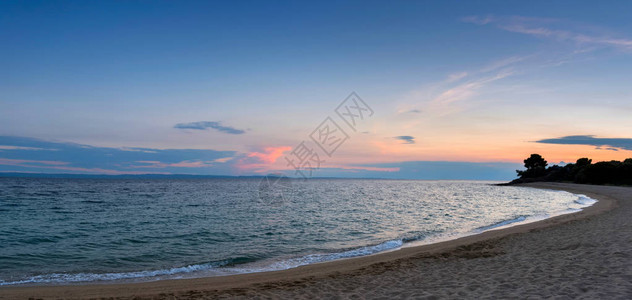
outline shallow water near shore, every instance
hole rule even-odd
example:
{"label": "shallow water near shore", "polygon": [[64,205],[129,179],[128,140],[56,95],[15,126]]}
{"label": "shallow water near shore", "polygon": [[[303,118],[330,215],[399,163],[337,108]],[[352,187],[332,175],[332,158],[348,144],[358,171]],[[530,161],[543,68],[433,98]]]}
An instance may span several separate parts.
{"label": "shallow water near shore", "polygon": [[285,269],[308,264],[373,254],[400,248],[406,245],[449,239],[577,211],[595,202],[591,198],[560,191],[540,190],[518,187],[497,187],[488,182],[456,181],[373,180],[332,179],[292,180],[282,197],[267,198],[261,191],[261,179],[184,179],[180,180],[108,179],[34,179],[4,178],[0,181],[0,285],[138,281],[223,275]]}

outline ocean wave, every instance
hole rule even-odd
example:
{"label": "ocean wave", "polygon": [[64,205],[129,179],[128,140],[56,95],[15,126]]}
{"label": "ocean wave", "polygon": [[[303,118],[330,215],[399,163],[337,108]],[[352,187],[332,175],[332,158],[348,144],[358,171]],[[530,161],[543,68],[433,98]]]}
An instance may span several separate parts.
{"label": "ocean wave", "polygon": [[245,258],[236,258],[223,261],[219,263],[210,263],[189,265],[189,266],[166,269],[143,271],[112,273],[77,273],[73,274],[61,273],[56,273],[39,275],[20,280],[12,281],[8,281],[0,280],[0,286],[27,284],[52,284],[73,283],[126,280],[155,278],[156,279],[177,278],[177,275],[182,275],[213,270],[218,274],[231,274],[250,273],[281,270],[294,268],[305,265],[361,256],[365,256],[396,249],[402,246],[404,242],[403,240],[392,240],[376,245],[368,246],[341,252],[322,254],[312,254],[267,264],[261,267],[235,267],[238,265],[252,263],[255,259]]}
{"label": "ocean wave", "polygon": [[587,207],[591,206],[597,202],[597,200],[591,198],[580,194],[576,194],[577,198],[573,200],[569,207],[563,210],[555,212],[549,213],[544,213],[536,215],[525,215],[519,216],[514,218],[501,221],[490,225],[480,227],[473,230],[474,233],[478,233],[511,225],[517,225],[521,223],[528,223],[542,220],[556,216],[566,214],[578,212]]}
{"label": "ocean wave", "polygon": [[74,274],[58,273],[46,274],[34,276],[22,280],[12,281],[6,281],[0,280],[0,286],[7,285],[29,284],[36,283],[74,283],[85,282],[108,281],[157,277],[162,276],[166,276],[184,273],[189,273],[211,269],[217,267],[212,264],[200,264],[168,269],[145,271],[114,273],[104,273],[100,274],[94,273],[78,273]]}
{"label": "ocean wave", "polygon": [[501,221],[490,225],[484,226],[479,227],[473,230],[473,232],[478,233],[505,226],[510,225],[516,223],[523,222],[527,220],[527,218],[532,217],[530,216],[518,216],[518,217],[506,220]]}
{"label": "ocean wave", "polygon": [[[560,214],[576,212],[597,202],[597,201],[586,196],[561,192],[560,197],[550,197],[554,200],[559,200],[552,209],[544,204],[527,211],[514,209],[494,218],[487,216],[483,219],[467,219],[470,223],[461,227],[455,227],[448,229],[432,223],[434,227],[413,227],[420,222],[426,222],[436,214],[439,221],[445,212],[443,207],[427,217],[409,218],[410,222],[405,224],[401,231],[411,230],[401,235],[395,235],[381,238],[390,240],[362,247],[341,249],[329,251],[325,250],[310,254],[293,249],[317,249],[327,240],[326,236],[310,237],[309,242],[315,245],[311,247],[297,247],[282,253],[274,252],[245,252],[249,257],[236,258],[217,262],[229,252],[225,252],[212,258],[208,256],[195,260],[189,255],[194,251],[209,251],[210,248],[199,248],[199,243],[189,243],[188,251],[182,251],[180,262],[189,260],[190,265],[168,268],[158,265],[139,267],[126,261],[122,271],[144,269],[150,270],[110,273],[97,273],[88,266],[80,266],[84,273],[73,273],[67,269],[51,269],[59,272],[33,276],[37,271],[30,270],[19,277],[0,278],[0,286],[27,284],[59,284],[116,281],[147,281],[178,278],[213,276],[281,270],[294,268],[306,265],[375,254],[393,250],[420,242],[426,244],[480,233],[486,231],[527,223],[552,217]],[[170,238],[177,240],[179,244],[171,244],[177,246],[188,243],[188,239],[203,238],[212,245],[225,241],[232,242],[237,239],[224,232],[219,233],[202,230],[198,232],[171,235]],[[287,231],[288,227],[271,227],[257,234],[247,236],[254,241],[263,242]],[[127,236],[118,240],[129,247],[146,247],[136,239]],[[344,236],[352,243],[364,243],[368,240],[361,237],[353,240],[348,236]],[[503,198],[504,193],[489,198],[495,201]],[[161,258],[160,265],[173,261]],[[43,239],[31,242],[45,243],[50,241]],[[534,202],[538,200],[535,196],[530,198],[524,197]],[[206,205],[195,204],[191,207],[205,207]],[[85,200],[89,203],[101,203],[94,200]],[[467,206],[462,211],[468,213]],[[101,247],[97,242],[94,247]],[[83,246],[92,244],[84,242]],[[392,209],[386,205],[384,209]],[[394,226],[392,222],[385,224]]]}
{"label": "ocean wave", "polygon": [[324,254],[312,254],[300,257],[277,262],[271,265],[270,268],[279,270],[282,269],[287,269],[305,265],[330,261],[341,259],[357,257],[370,255],[386,251],[398,249],[405,243],[402,239],[388,241],[375,245],[339,252]]}
{"label": "ocean wave", "polygon": [[153,278],[157,279],[168,278],[177,278],[177,275],[182,275],[218,269],[224,266],[230,266],[241,263],[253,261],[255,259],[240,257],[238,258],[230,259],[219,262],[196,264],[181,267],[177,267],[166,269],[127,272],[97,273],[76,273],[72,274],[66,273],[55,273],[38,275],[19,280],[11,281],[0,280],[0,286],[27,284],[52,284],[75,283],[89,282],[112,281],[142,279],[148,279]]}
{"label": "ocean wave", "polygon": [[585,207],[591,206],[597,202],[597,200],[591,198],[584,195],[577,195],[578,197],[575,201],[574,199],[574,203],[581,205],[582,205]]}

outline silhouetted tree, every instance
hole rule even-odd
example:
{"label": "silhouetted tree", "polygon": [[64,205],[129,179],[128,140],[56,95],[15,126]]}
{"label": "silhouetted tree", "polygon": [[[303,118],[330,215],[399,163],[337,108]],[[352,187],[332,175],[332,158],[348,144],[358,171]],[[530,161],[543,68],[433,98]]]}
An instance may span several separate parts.
{"label": "silhouetted tree", "polygon": [[578,174],[581,170],[587,166],[591,165],[592,161],[592,159],[586,158],[581,158],[576,161],[576,163],[571,166],[569,172],[568,176],[568,180],[572,181],[576,181],[577,179]]}
{"label": "silhouetted tree", "polygon": [[594,164],[588,165],[581,169],[577,175],[576,182],[580,183],[599,184],[613,183],[617,178],[617,169],[620,162],[616,161],[612,162],[599,162]]}
{"label": "silhouetted tree", "polygon": [[534,178],[544,176],[546,172],[547,161],[539,154],[531,154],[531,156],[524,160],[524,165],[526,169],[525,171],[518,170],[516,171],[521,178]]}
{"label": "silhouetted tree", "polygon": [[586,166],[591,164],[592,163],[592,159],[586,158],[581,158],[576,161],[576,166],[580,168],[582,168]]}

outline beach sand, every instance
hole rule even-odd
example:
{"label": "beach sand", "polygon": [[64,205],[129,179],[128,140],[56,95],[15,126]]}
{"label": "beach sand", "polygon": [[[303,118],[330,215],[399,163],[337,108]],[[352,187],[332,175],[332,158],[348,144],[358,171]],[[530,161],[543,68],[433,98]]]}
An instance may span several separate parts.
{"label": "beach sand", "polygon": [[542,297],[632,299],[632,188],[552,183],[523,184],[523,186],[564,190],[598,199],[598,203],[578,213],[564,215],[541,221],[488,232],[441,243],[408,248],[376,255],[311,265],[283,271],[206,278],[173,280],[128,284],[16,287],[0,287],[0,299],[42,298],[46,299],[75,298],[155,299],[273,298],[296,299],[327,298],[429,298],[458,298],[467,297],[538,298]]}

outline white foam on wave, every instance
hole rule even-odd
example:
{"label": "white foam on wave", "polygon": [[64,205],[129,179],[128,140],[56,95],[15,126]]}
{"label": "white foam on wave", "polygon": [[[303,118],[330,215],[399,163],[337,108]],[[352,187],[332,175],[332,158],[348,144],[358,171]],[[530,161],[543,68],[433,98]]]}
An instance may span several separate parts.
{"label": "white foam on wave", "polygon": [[[426,238],[405,245],[404,247],[412,247],[437,243],[456,239],[468,236],[474,235],[493,230],[498,230],[548,219],[556,216],[578,212],[598,202],[599,201],[581,194],[571,194],[577,197],[572,202],[568,204],[569,207],[563,210],[549,213],[541,213],[533,215],[521,216],[501,221],[490,225],[482,226],[466,232],[459,232],[445,233],[424,237]],[[554,190],[549,190],[553,192],[563,193],[567,193],[569,192]]]}
{"label": "white foam on wave", "polygon": [[278,267],[285,269],[311,264],[324,262],[347,258],[371,255],[382,252],[399,249],[404,244],[403,240],[392,240],[376,245],[363,247],[342,252],[325,254],[312,254],[301,257],[278,262],[272,265],[273,268]]}
{"label": "white foam on wave", "polygon": [[[475,233],[479,233],[484,231],[500,229],[506,228],[518,225],[530,223],[550,218],[557,216],[566,214],[575,213],[583,210],[583,208],[589,207],[598,202],[596,200],[581,194],[572,194],[577,197],[570,203],[566,209],[549,213],[543,213],[535,215],[525,216],[521,216],[517,218],[500,222],[496,224],[488,226],[480,227],[483,229]],[[563,193],[568,193],[563,191],[557,191]]]}
{"label": "white foam on wave", "polygon": [[[579,194],[572,194],[577,197],[570,203],[566,209],[549,213],[543,213],[535,215],[526,216],[522,216],[514,219],[503,221],[493,225],[489,226],[481,227],[485,229],[478,232],[478,233],[489,230],[501,229],[518,225],[539,221],[553,217],[565,214],[575,213],[581,211],[585,208],[593,205],[598,202],[598,201],[589,197],[585,195]],[[568,192],[559,191],[557,192],[564,193]]]}
{"label": "white foam on wave", "polygon": [[375,245],[363,247],[346,251],[322,254],[311,254],[299,257],[286,259],[266,264],[260,267],[245,267],[247,266],[236,268],[220,268],[224,271],[230,274],[241,273],[253,273],[271,271],[276,271],[289,269],[311,264],[320,263],[342,259],[364,256],[400,249],[404,243],[402,239],[392,240]]}
{"label": "white foam on wave", "polygon": [[299,267],[305,265],[361,256],[365,256],[400,248],[403,244],[403,240],[392,240],[376,245],[363,247],[341,252],[322,254],[312,254],[266,264],[260,267],[221,267],[217,264],[199,264],[167,269],[145,271],[112,273],[77,273],[73,274],[59,273],[48,274],[33,276],[22,280],[12,281],[6,281],[0,280],[0,286],[10,285],[31,284],[54,284],[129,280],[137,279],[154,280],[173,278],[184,278],[186,274],[194,278],[193,274],[197,273],[201,275],[206,271],[206,274],[221,275],[251,273],[282,270]]}
{"label": "white foam on wave", "polygon": [[597,202],[598,201],[581,194],[576,196],[578,196],[578,199],[574,200],[574,203],[581,205],[582,205],[585,207],[591,206]]}
{"label": "white foam on wave", "polygon": [[40,283],[47,283],[51,284],[60,283],[69,283],[90,282],[123,280],[145,278],[158,278],[162,276],[167,276],[179,274],[183,274],[203,271],[215,268],[216,266],[212,264],[199,264],[197,265],[191,265],[183,267],[179,267],[168,269],[155,270],[131,272],[111,273],[78,273],[72,274],[60,273],[56,273],[33,276],[22,280],[14,281],[6,281],[0,280],[0,286],[7,285],[29,284]]}
{"label": "white foam on wave", "polygon": [[502,227],[506,227],[509,225],[526,221],[530,216],[520,216],[512,219],[506,220],[504,220],[499,222],[491,225],[485,226],[480,227],[474,230],[472,230],[476,233],[478,233],[494,229],[497,229]]}

